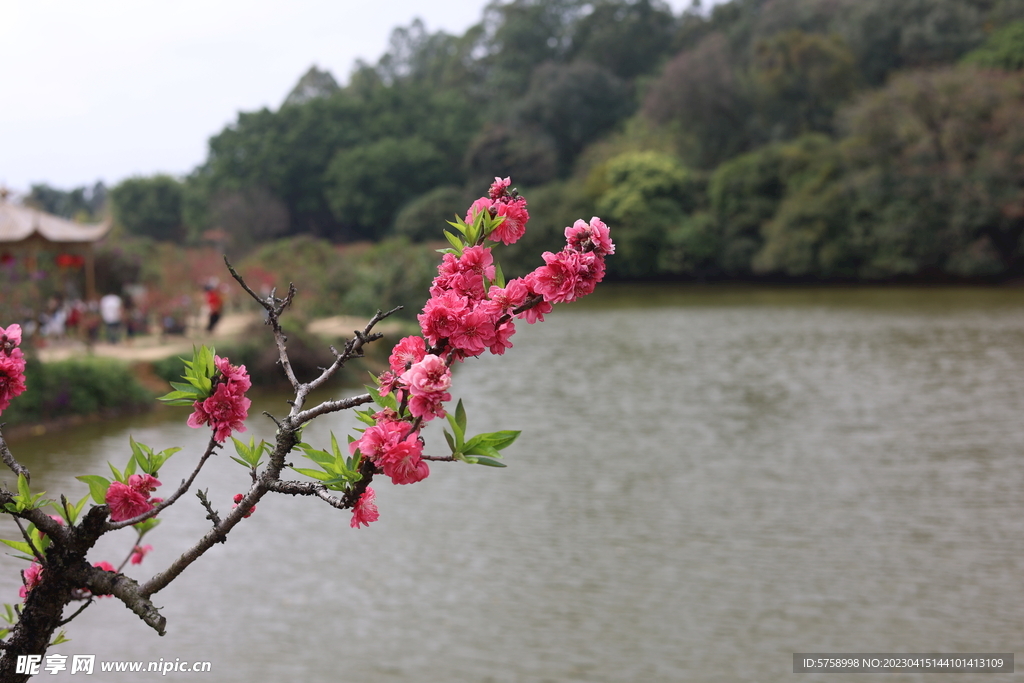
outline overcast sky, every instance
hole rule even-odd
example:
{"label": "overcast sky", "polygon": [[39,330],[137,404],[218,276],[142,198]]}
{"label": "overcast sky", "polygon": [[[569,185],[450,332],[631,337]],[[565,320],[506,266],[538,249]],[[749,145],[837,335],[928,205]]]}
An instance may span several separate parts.
{"label": "overcast sky", "polygon": [[[0,0],[0,184],[21,193],[40,181],[66,189],[102,180],[110,186],[129,176],[158,173],[185,174],[205,159],[207,139],[235,120],[238,112],[278,106],[298,79],[313,63],[332,72],[343,83],[357,57],[374,63],[386,49],[391,30],[421,16],[429,30],[460,34],[479,20],[486,0],[257,0],[180,0],[162,2],[131,0]],[[676,13],[689,5],[690,0],[670,0]]]}

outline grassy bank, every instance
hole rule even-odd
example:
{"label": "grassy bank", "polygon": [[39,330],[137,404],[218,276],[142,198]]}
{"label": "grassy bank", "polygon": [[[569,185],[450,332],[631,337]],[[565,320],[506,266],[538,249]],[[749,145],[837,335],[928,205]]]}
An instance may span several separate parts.
{"label": "grassy bank", "polygon": [[85,357],[44,363],[30,357],[26,367],[26,391],[13,401],[1,418],[9,432],[35,424],[66,421],[70,418],[141,411],[149,409],[153,403],[153,394],[142,386],[127,364],[113,359],[94,357]]}

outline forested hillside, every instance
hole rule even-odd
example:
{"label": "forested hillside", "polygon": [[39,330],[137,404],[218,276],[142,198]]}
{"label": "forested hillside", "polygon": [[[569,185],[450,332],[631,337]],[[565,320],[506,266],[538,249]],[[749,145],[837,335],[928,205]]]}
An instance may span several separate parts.
{"label": "forested hillside", "polygon": [[[479,23],[460,36],[430,31],[420,21],[393,31],[390,48],[375,64],[357,63],[345,80],[312,67],[277,109],[240,113],[236,122],[211,138],[207,160],[184,179],[161,176],[128,179],[109,191],[114,216],[128,233],[199,244],[212,228],[234,244],[304,236],[340,243],[403,236],[412,241],[436,238],[443,218],[464,210],[496,175],[510,175],[529,199],[536,219],[516,254],[559,245],[562,228],[580,215],[600,214],[614,229],[620,253],[609,261],[610,275],[621,278],[805,278],[809,279],[1002,278],[1021,274],[1024,257],[1024,0],[734,0],[702,13],[698,5],[677,16],[660,0],[515,0],[487,5]],[[36,186],[37,202],[54,189]]]}

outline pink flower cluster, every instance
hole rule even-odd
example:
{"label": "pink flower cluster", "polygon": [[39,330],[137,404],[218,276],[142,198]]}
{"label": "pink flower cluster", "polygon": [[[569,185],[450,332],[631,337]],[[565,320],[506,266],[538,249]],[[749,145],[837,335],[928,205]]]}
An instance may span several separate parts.
{"label": "pink flower cluster", "polygon": [[157,479],[148,474],[134,474],[129,477],[127,483],[115,481],[109,487],[106,493],[105,499],[110,511],[110,520],[116,522],[130,519],[147,512],[163,499],[151,498],[151,492],[161,484]]}
{"label": "pink flower cluster", "polygon": [[19,324],[12,324],[6,330],[0,326],[0,414],[8,407],[12,399],[16,397],[25,391],[25,360],[21,349],[17,348],[22,339],[22,331]]}
{"label": "pink flower cluster", "polygon": [[362,437],[350,444],[350,451],[354,454],[357,450],[379,468],[396,484],[411,484],[424,480],[429,474],[429,468],[426,462],[422,460],[422,442],[417,431],[408,422],[393,419],[389,416],[382,416],[375,425],[369,427],[363,432]]}
{"label": "pink flower cluster", "polygon": [[[359,453],[397,484],[417,483],[428,476],[429,468],[422,455],[423,443],[419,435],[420,424],[445,415],[444,403],[451,400],[451,363],[488,352],[499,355],[512,346],[510,339],[515,331],[514,318],[523,318],[529,323],[542,321],[555,303],[571,301],[592,291],[605,274],[604,257],[615,252],[607,226],[596,217],[589,222],[579,221],[565,230],[567,245],[559,254],[544,253],[545,264],[524,278],[517,278],[500,287],[495,284],[496,270],[490,247],[479,244],[466,245],[457,256],[453,251],[445,254],[430,288],[430,297],[418,318],[423,336],[405,337],[394,348],[389,359],[390,368],[378,377],[380,395],[394,395],[398,409],[385,409],[373,416],[375,421],[350,447],[352,454]],[[471,224],[482,210],[504,219],[487,237],[510,245],[523,235],[529,217],[524,199],[510,189],[510,178],[496,178],[488,194],[472,204],[465,220]],[[368,489],[354,506],[352,526],[366,525],[379,518],[372,489]]]}
{"label": "pink flower cluster", "polygon": [[212,394],[203,401],[196,401],[193,406],[194,410],[187,422],[190,427],[197,428],[208,423],[213,429],[215,441],[224,442],[233,431],[241,432],[247,431],[244,424],[251,401],[243,395],[252,385],[244,365],[235,367],[229,363],[228,359],[215,356],[215,363],[218,373],[214,378],[214,389]]}
{"label": "pink flower cluster", "polygon": [[507,245],[511,244],[519,240],[525,232],[526,224],[529,219],[526,200],[515,191],[509,189],[511,182],[509,177],[503,179],[496,177],[489,190],[488,196],[477,199],[471,206],[465,218],[466,223],[471,224],[480,212],[486,210],[490,212],[492,217],[501,217],[505,220],[490,233],[489,238]]}
{"label": "pink flower cluster", "polygon": [[596,284],[602,280],[605,274],[605,256],[614,253],[615,248],[610,238],[607,226],[598,217],[593,217],[589,223],[578,219],[574,225],[565,229],[566,247],[558,253],[545,252],[543,256],[545,264],[526,276],[525,281],[531,292],[541,295],[546,303],[552,304],[570,302],[594,291]]}

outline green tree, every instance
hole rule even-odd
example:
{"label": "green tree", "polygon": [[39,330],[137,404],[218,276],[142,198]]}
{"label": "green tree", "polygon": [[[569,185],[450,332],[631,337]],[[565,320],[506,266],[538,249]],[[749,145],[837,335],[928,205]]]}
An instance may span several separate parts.
{"label": "green tree", "polygon": [[84,186],[67,191],[52,187],[45,183],[32,185],[29,194],[26,198],[26,204],[46,212],[67,218],[89,222],[99,220],[105,210],[108,191],[103,182],[97,182],[91,187]]}
{"label": "green tree", "polygon": [[673,126],[679,133],[684,147],[690,151],[686,156],[699,168],[711,168],[749,147],[752,123],[753,103],[751,94],[737,74],[737,67],[724,34],[715,33],[708,36],[695,48],[679,54],[668,63],[662,73],[650,86],[644,99],[643,112],[653,123]]}
{"label": "green tree", "polygon": [[1016,272],[1021,266],[1024,223],[1024,78],[1021,74],[960,68],[902,73],[883,89],[868,95],[847,111],[844,118],[850,134],[844,147],[858,201],[853,211],[871,243],[872,255],[863,272],[875,276],[934,271],[963,276],[986,276]]}
{"label": "green tree", "polygon": [[984,8],[965,0],[902,0],[896,3],[889,0],[846,0],[835,18],[834,29],[844,37],[857,58],[862,76],[869,85],[880,86],[890,73],[899,69],[947,64],[954,61],[983,41]]}
{"label": "green tree", "polygon": [[445,221],[451,221],[456,216],[463,216],[474,198],[464,189],[458,186],[441,186],[424,193],[404,206],[400,211],[394,221],[394,231],[396,236],[405,238],[414,242],[437,241],[446,225]]}
{"label": "green tree", "polygon": [[449,166],[438,149],[428,141],[415,137],[402,138],[384,138],[374,142],[339,151],[331,162],[326,174],[328,184],[327,198],[337,221],[353,226],[357,233],[371,239],[379,239],[389,233],[394,219],[402,205],[430,188],[449,183],[453,180]]}
{"label": "green tree", "polygon": [[615,228],[617,252],[615,260],[609,260],[608,266],[611,273],[625,277],[651,277],[666,269],[661,257],[669,233],[682,225],[687,216],[698,208],[702,189],[696,178],[675,157],[657,152],[637,152],[624,154],[611,160],[606,168],[608,190],[597,201],[598,215]]}
{"label": "green tree", "polygon": [[668,5],[661,0],[599,0],[592,4],[591,11],[574,24],[568,56],[570,60],[588,61],[608,70],[619,78],[629,80],[654,71],[670,50],[676,22]]}
{"label": "green tree", "polygon": [[122,181],[110,191],[110,199],[115,220],[130,233],[163,241],[178,241],[184,238],[182,211],[183,185],[180,181],[168,175],[157,175],[148,177],[135,177]]}
{"label": "green tree", "polygon": [[1011,71],[1024,70],[1024,21],[1016,21],[1003,26],[992,33],[980,47],[966,55],[963,59],[964,63],[984,68],[995,68]]}
{"label": "green tree", "polygon": [[794,28],[756,44],[753,71],[759,97],[758,112],[771,139],[786,139],[808,132],[831,132],[835,109],[856,91],[859,79],[853,55],[839,36],[810,35]]}
{"label": "green tree", "polygon": [[530,88],[522,100],[517,118],[526,124],[535,126],[548,135],[554,142],[561,172],[568,172],[574,159],[586,145],[610,130],[631,112],[632,106],[625,83],[603,68],[587,62],[576,62],[565,65],[550,63],[540,66],[533,75]]}

